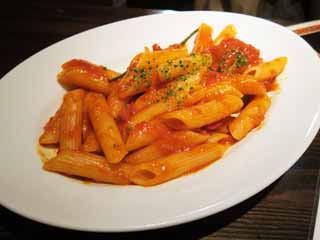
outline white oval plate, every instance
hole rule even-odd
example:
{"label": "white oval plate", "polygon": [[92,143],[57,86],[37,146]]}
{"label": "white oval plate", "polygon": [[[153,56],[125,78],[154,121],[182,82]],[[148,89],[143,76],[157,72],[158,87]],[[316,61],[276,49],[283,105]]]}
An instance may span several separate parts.
{"label": "white oval plate", "polygon": [[[319,127],[320,87],[320,69],[319,60],[313,49],[300,37],[281,26],[262,19],[236,14],[216,12],[186,12],[140,17],[105,25],[79,34],[46,48],[25,61],[10,72],[0,81],[1,130],[0,141],[1,158],[0,167],[0,204],[24,216],[44,223],[67,228],[94,231],[130,231],[159,228],[195,220],[226,209],[250,197],[273,182],[292,166],[307,148],[316,134]],[[81,58],[123,71],[132,57],[146,46],[158,43],[163,46],[180,41],[202,22],[213,25],[216,33],[229,23],[235,24],[238,30],[238,38],[259,48],[264,59],[268,60],[280,56],[287,56],[289,61],[284,73],[288,78],[280,82],[282,91],[273,98],[273,103],[262,129],[249,134],[244,140],[234,146],[221,160],[194,174],[182,177],[158,186],[146,188],[137,186],[116,186],[105,184],[87,184],[42,170],[42,164],[37,153],[37,140],[43,125],[57,108],[64,91],[56,82],[56,77],[62,63],[73,58]]]}

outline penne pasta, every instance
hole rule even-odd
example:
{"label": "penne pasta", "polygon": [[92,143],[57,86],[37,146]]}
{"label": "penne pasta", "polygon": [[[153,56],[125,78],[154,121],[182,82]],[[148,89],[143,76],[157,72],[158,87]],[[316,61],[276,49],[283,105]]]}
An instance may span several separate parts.
{"label": "penne pasta", "polygon": [[224,133],[214,132],[214,134],[213,132],[209,138],[208,138],[207,142],[210,143],[218,143],[222,140],[230,140],[230,138],[233,138],[228,134]]}
{"label": "penne pasta", "polygon": [[73,86],[84,88],[93,91],[105,94],[109,94],[110,90],[109,84],[108,82],[109,78],[109,74],[103,69],[105,68],[90,63],[86,61],[74,59],[62,65],[63,70],[58,74],[58,80],[62,85]]}
{"label": "penne pasta", "polygon": [[157,69],[159,65],[178,58],[182,58],[188,56],[187,48],[183,47],[181,48],[176,48],[150,52],[151,51],[146,51],[138,56],[136,60],[129,69],[126,75],[120,80],[119,85],[119,89],[118,94],[121,99],[124,99],[145,91],[151,87],[157,84],[158,78]]}
{"label": "penne pasta", "polygon": [[161,83],[173,80],[181,76],[200,69],[202,68],[211,66],[212,62],[212,57],[208,54],[192,54],[194,55],[188,57],[175,59],[167,62],[163,64],[158,67],[158,81]]}
{"label": "penne pasta", "polygon": [[94,132],[92,131],[94,130],[90,130],[90,132],[88,132],[88,134],[81,148],[81,150],[85,151],[86,152],[93,152],[97,153],[101,152],[101,148]]}
{"label": "penne pasta", "polygon": [[287,57],[280,57],[271,61],[262,63],[258,65],[252,67],[248,69],[244,74],[251,75],[256,79],[259,81],[261,81],[273,79],[279,75],[284,69],[287,63]]}
{"label": "penne pasta", "polygon": [[190,106],[195,104],[201,101],[202,102],[207,102],[216,98],[219,96],[226,95],[232,95],[241,98],[243,97],[243,94],[238,90],[234,87],[233,87],[231,83],[225,82],[221,82],[209,87],[204,88],[200,88],[193,92],[192,94],[188,95],[184,102],[184,106]]}
{"label": "penne pasta", "polygon": [[237,33],[237,31],[234,25],[232,24],[230,24],[226,26],[219,34],[214,40],[213,43],[215,45],[219,45],[224,39],[235,38]]}
{"label": "penne pasta", "polygon": [[[253,129],[260,126],[272,102],[266,93],[276,90],[278,85],[276,77],[283,71],[287,63],[287,57],[280,57],[264,63],[259,49],[236,38],[237,31],[234,25],[227,25],[217,36],[212,37],[213,27],[203,23],[182,41],[163,48],[157,43],[152,45],[152,50],[147,47],[140,53],[134,56],[124,73],[120,74],[110,69],[79,59],[72,59],[62,65],[62,70],[57,77],[59,82],[70,90],[74,87],[78,89],[67,92],[58,111],[46,124],[39,140],[42,156],[47,152],[54,155],[47,156],[44,169],[69,175],[83,177],[96,181],[117,184],[136,184],[144,186],[150,186],[162,183],[199,169],[222,157],[227,148],[243,138]],[[196,33],[193,50],[188,52],[187,41]],[[50,144],[55,144],[55,151],[52,151]]]}
{"label": "penne pasta", "polygon": [[202,23],[199,28],[198,30],[198,34],[196,36],[193,49],[192,52],[195,53],[201,53],[205,50],[211,47],[212,43],[212,36],[213,29],[208,25],[204,23]]}
{"label": "penne pasta", "polygon": [[89,153],[82,152],[78,151],[73,151],[67,150],[65,151],[61,151],[56,157],[46,161],[43,167],[45,170],[50,171],[57,172],[73,176],[83,177],[89,179],[99,182],[111,183],[116,184],[130,184],[129,176],[132,167],[127,164],[109,164],[104,157]]}
{"label": "penne pasta", "polygon": [[89,102],[89,116],[99,143],[109,163],[117,163],[121,161],[127,153],[126,149],[115,121],[110,115],[108,111],[108,107],[105,99],[103,95],[95,93],[87,93],[91,99]]}
{"label": "penne pasta", "polygon": [[107,103],[109,108],[109,111],[114,119],[118,119],[120,116],[121,112],[126,106],[126,101],[122,99],[120,99],[116,92],[117,91],[113,91],[108,95],[107,99]]}
{"label": "penne pasta", "polygon": [[83,108],[83,100],[85,92],[81,89],[77,89],[69,92],[65,94],[63,102],[61,109],[61,115],[60,130],[59,141],[60,145],[59,146],[61,151],[68,150],[79,150],[81,145],[82,139],[82,130]]}
{"label": "penne pasta", "polygon": [[270,106],[271,102],[270,98],[266,95],[262,96],[258,96],[253,99],[240,113],[238,117],[237,117],[230,123],[229,128],[231,134],[235,139],[239,140],[246,136],[248,132],[259,125],[263,120],[266,112]]}
{"label": "penne pasta", "polygon": [[92,130],[92,127],[89,119],[88,110],[88,98],[86,93],[83,102],[83,112],[82,129],[82,137],[83,141],[85,141],[87,137]]}
{"label": "penne pasta", "polygon": [[205,128],[209,130],[209,131],[213,131],[217,133],[220,133],[229,134],[229,130],[228,127],[230,123],[230,122],[235,118],[230,116],[226,118],[219,121],[205,126]]}
{"label": "penne pasta", "polygon": [[207,165],[222,157],[224,153],[227,149],[228,145],[219,144],[213,143],[206,143],[196,147],[189,151],[181,152],[169,155],[165,157],[150,161],[138,164],[134,166],[130,175],[130,180],[136,184],[146,186],[150,186],[162,183],[174,178],[176,178],[182,175]]}
{"label": "penne pasta", "polygon": [[44,131],[40,137],[39,139],[39,143],[43,145],[54,144],[58,144],[59,142],[60,130],[61,114],[61,110],[59,109],[55,114],[53,117],[51,117],[44,127]]}
{"label": "penne pasta", "polygon": [[144,122],[146,122],[152,119],[156,116],[163,113],[170,111],[173,107],[170,103],[163,102],[159,102],[151,105],[143,110],[134,115],[133,116],[129,121],[129,124],[133,127],[134,127],[138,124]]}
{"label": "penne pasta", "polygon": [[187,57],[188,55],[188,49],[184,46],[177,48],[170,48],[162,50],[156,51],[146,51],[142,54],[141,55],[136,67],[137,68],[139,69],[151,66],[152,67],[157,67],[162,64],[175,59]]}
{"label": "penne pasta", "polygon": [[125,159],[126,163],[135,164],[144,162],[149,161],[160,158],[175,152],[185,151],[197,145],[206,141],[210,136],[206,134],[202,134],[190,131],[179,131],[166,135],[152,144],[146,147],[136,151],[127,156]]}
{"label": "penne pasta", "polygon": [[208,124],[214,122],[218,121],[228,116],[233,113],[237,112],[243,107],[243,103],[239,97],[234,96],[230,95],[222,96],[220,100],[213,100],[203,104],[201,104],[173,112],[167,113],[161,116],[161,120],[168,126],[175,129],[189,129],[198,128]]}
{"label": "penne pasta", "polygon": [[152,104],[160,103],[170,105],[167,109],[173,110],[173,108],[177,107],[184,104],[184,102],[188,97],[191,92],[196,90],[201,87],[201,82],[203,74],[206,68],[203,68],[195,73],[194,73],[183,76],[178,78],[173,82],[169,83],[164,87],[156,91],[152,89],[140,97],[134,102],[133,109],[137,112],[141,111],[141,110],[146,108]]}
{"label": "penne pasta", "polygon": [[266,94],[266,89],[263,83],[260,82],[256,80],[251,77],[244,75],[244,77],[236,78],[232,81],[231,82],[232,86],[233,86],[243,94],[246,95],[262,95]]}
{"label": "penne pasta", "polygon": [[131,151],[145,146],[150,144],[157,139],[170,131],[169,130],[163,123],[156,119],[148,122],[143,122],[135,126],[134,128],[130,129],[129,135],[126,143],[126,147],[128,151]]}

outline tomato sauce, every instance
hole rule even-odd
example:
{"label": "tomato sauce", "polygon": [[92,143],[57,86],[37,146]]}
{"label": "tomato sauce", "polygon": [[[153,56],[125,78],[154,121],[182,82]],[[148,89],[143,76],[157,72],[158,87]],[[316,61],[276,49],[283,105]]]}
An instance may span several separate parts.
{"label": "tomato sauce", "polygon": [[230,74],[221,72],[213,71],[208,71],[208,72],[204,74],[203,78],[206,86],[211,86],[218,82],[220,82],[228,79],[229,77],[230,79]]}
{"label": "tomato sauce", "polygon": [[212,55],[213,61],[212,70],[216,72],[243,73],[246,70],[248,66],[257,65],[260,61],[259,54],[260,56],[260,51],[251,45],[245,43],[240,40],[233,38],[229,38],[231,39],[226,39],[222,41],[219,45],[210,47],[209,49],[204,50],[204,53],[208,53]]}

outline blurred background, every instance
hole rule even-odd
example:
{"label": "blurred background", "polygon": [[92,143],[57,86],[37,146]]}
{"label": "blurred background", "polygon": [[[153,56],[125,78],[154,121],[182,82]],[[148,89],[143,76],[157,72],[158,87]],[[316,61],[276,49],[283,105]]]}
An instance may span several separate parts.
{"label": "blurred background", "polygon": [[[188,10],[209,10],[233,12],[241,13],[265,18],[276,22],[286,26],[297,23],[316,19],[320,19],[320,0],[29,0],[25,1],[17,0],[3,1],[0,16],[0,23],[2,34],[0,49],[1,53],[6,56],[6,60],[0,64],[0,72],[5,73],[15,66],[18,63],[40,50],[56,42],[72,35],[94,27],[113,22],[143,15],[154,14],[169,10],[185,11]],[[319,50],[319,32],[305,37],[306,40]]]}
{"label": "blurred background", "polygon": [[210,10],[234,12],[257,16],[269,19],[278,19],[287,20],[290,22],[298,22],[316,19],[320,19],[320,0],[67,0],[69,1],[61,0],[56,0],[52,1],[48,0],[32,0],[30,1],[22,1],[28,4],[37,2],[43,4],[45,3],[59,5],[59,4],[66,5],[66,4],[70,5],[74,4],[79,5],[96,5],[114,7],[139,8],[150,9],[173,10],[178,10],[182,11],[191,10]]}

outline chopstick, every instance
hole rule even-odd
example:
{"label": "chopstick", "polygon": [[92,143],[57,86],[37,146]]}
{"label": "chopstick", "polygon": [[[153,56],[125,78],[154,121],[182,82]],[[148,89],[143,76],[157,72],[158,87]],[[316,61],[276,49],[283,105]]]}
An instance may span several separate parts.
{"label": "chopstick", "polygon": [[318,32],[320,32],[320,20],[313,20],[315,21],[311,21],[302,23],[289,26],[287,27],[291,30],[301,36],[302,36]]}

